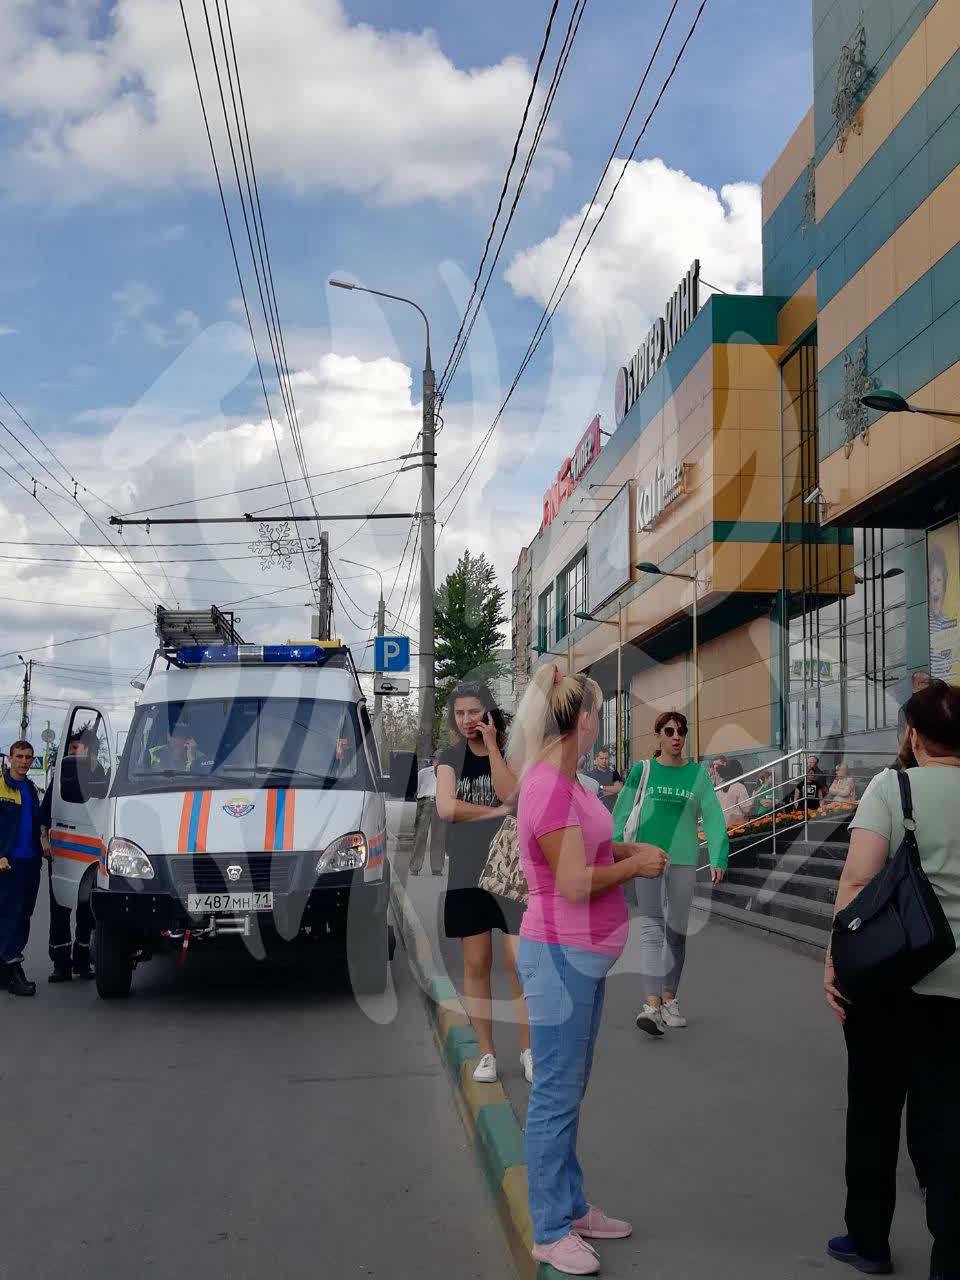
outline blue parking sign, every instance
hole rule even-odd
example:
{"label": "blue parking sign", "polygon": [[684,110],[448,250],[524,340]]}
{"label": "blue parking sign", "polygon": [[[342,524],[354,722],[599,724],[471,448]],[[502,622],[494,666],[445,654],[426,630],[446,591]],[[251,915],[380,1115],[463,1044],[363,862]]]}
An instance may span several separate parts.
{"label": "blue parking sign", "polygon": [[410,638],[403,636],[380,636],[375,639],[375,671],[380,672],[407,672],[410,667]]}

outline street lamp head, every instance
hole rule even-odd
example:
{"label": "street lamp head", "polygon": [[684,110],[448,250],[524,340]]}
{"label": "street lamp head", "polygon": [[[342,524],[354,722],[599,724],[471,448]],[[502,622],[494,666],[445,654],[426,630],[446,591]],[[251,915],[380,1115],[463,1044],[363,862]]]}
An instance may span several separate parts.
{"label": "street lamp head", "polygon": [[575,611],[574,616],[576,619],[584,621],[594,621],[594,618],[592,614],[587,612]]}
{"label": "street lamp head", "polygon": [[331,278],[328,283],[333,287],[351,291],[357,288],[356,284],[340,280]]}
{"label": "street lamp head", "polygon": [[638,562],[635,567],[638,571],[656,575],[660,575],[662,571],[659,566],[652,562]]}
{"label": "street lamp head", "polygon": [[861,402],[865,407],[883,412],[912,412],[911,407],[903,396],[889,389],[879,388],[861,397]]}

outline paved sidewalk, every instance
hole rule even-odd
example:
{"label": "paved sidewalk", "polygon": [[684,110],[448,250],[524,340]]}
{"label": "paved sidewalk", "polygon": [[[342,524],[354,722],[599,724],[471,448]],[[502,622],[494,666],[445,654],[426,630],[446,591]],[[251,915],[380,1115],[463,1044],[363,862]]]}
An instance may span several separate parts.
{"label": "paved sidewalk", "polygon": [[[697,914],[681,996],[691,1026],[652,1042],[633,1026],[638,1004],[635,935],[608,982],[606,1006],[590,1090],[584,1105],[579,1148],[593,1198],[612,1212],[630,1217],[636,1228],[632,1240],[600,1245],[604,1276],[644,1276],[646,1280],[797,1280],[817,1272],[840,1276],[853,1273],[824,1256],[825,1239],[842,1229],[843,1185],[844,1056],[841,1031],[820,997],[820,963],[815,957],[758,932]],[[906,1161],[900,1170],[900,1202],[892,1240],[898,1275],[926,1280],[928,1251],[921,1199]],[[442,897],[447,878],[409,877],[397,867],[430,938],[438,964],[462,991],[460,948],[442,937]],[[498,1007],[497,1045],[503,1083],[522,1122],[528,1091],[520,1073],[517,1033],[505,1004]],[[494,997],[506,995],[500,951]]]}

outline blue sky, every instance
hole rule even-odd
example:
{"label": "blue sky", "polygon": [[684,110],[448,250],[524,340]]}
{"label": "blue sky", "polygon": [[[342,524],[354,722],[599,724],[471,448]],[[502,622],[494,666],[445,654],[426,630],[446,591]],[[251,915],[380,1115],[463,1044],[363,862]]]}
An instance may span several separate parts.
{"label": "blue sky", "polygon": [[[277,460],[264,445],[263,402],[244,351],[234,274],[176,5],[6,0],[0,40],[0,333],[0,388],[52,442],[71,470],[123,510],[227,488],[277,480]],[[418,299],[432,314],[435,363],[443,365],[456,327],[458,293],[472,277],[545,23],[546,0],[387,4],[385,0],[276,0],[268,22],[234,2],[233,12],[282,316],[302,394],[311,471],[392,456],[416,429],[421,337],[416,316],[326,290],[333,272]],[[613,370],[686,261],[700,253],[705,276],[725,272],[724,287],[759,287],[755,194],[707,200],[727,184],[757,184],[810,104],[810,4],[713,0],[637,158],[664,162],[624,183],[610,231],[537,358],[501,428],[503,437],[445,535],[442,564],[466,544],[486,543],[505,582],[522,540],[536,531],[541,492],[594,411],[609,412]],[[462,371],[447,400],[438,485],[441,493],[467,460],[531,334],[555,257],[553,237],[587,200],[668,8],[666,0],[591,0],[556,103],[543,160],[535,165]],[[35,647],[82,633],[97,616],[82,604],[131,602],[94,571],[49,566],[41,586],[77,604],[77,612],[20,606],[11,622],[11,644]],[[62,538],[56,526],[0,474],[0,495],[12,541]],[[365,529],[342,554],[389,571],[397,561],[403,531]],[[221,582],[182,566],[197,604],[230,583],[281,585],[254,565],[230,566]],[[375,606],[376,578],[355,580],[354,637]],[[37,570],[5,568],[8,595],[38,598]],[[59,651],[78,663],[114,662],[107,648],[94,641]],[[681,0],[668,48],[675,51],[695,11],[695,0]],[[343,511],[376,498],[382,484],[344,494]],[[65,509],[62,516],[85,541],[98,540],[88,521]],[[200,5],[186,5],[203,63]],[[416,481],[406,476],[390,497],[411,503]],[[511,512],[508,521],[489,521],[494,499]],[[293,625],[281,612],[261,615],[263,625]],[[669,66],[659,62],[644,104]],[[558,11],[559,36],[571,6],[564,0]]]}

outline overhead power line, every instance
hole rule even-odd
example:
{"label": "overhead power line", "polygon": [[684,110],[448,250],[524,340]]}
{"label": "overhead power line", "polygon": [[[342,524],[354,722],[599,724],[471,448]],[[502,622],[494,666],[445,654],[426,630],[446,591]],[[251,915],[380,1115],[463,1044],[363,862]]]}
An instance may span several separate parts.
{"label": "overhead power line", "polygon": [[[560,306],[577,270],[618,190],[623,177],[681,62],[707,4],[707,0],[701,0],[690,28],[661,87],[600,214],[582,248],[574,266],[552,308],[538,327],[505,397],[492,422],[482,438],[478,448],[437,505],[442,506],[462,483],[461,489],[443,520],[448,523],[467,490],[469,481],[478,468],[491,439],[525,371],[536,352],[549,325]],[[666,29],[673,15],[673,8],[669,14],[647,69],[646,76],[660,46]]]}

